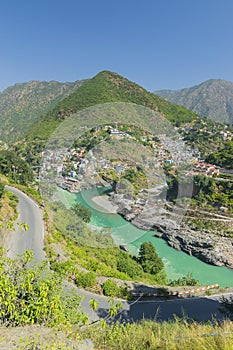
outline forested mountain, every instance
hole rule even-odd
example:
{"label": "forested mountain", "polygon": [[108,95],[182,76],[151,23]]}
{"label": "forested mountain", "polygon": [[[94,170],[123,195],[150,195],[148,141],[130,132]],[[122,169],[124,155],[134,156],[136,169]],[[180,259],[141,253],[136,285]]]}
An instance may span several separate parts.
{"label": "forested mountain", "polygon": [[155,95],[156,94],[162,97],[171,102],[185,107],[197,113],[202,116],[207,117],[210,119],[218,122],[233,123],[233,83],[231,82],[219,79],[211,79],[199,85],[179,90],[163,90],[155,91]]}
{"label": "forested mountain", "polygon": [[107,71],[102,71],[93,78],[87,81],[66,98],[61,101],[50,111],[37,121],[28,134],[27,139],[46,139],[53,132],[60,122],[76,112],[95,105],[110,102],[130,102],[145,106],[162,113],[172,122],[177,123],[189,121],[198,117],[196,114],[180,106],[174,105],[168,102],[162,98],[147,91],[140,86],[115,73]]}
{"label": "forested mountain", "polygon": [[71,83],[62,83],[54,81],[47,82],[35,81],[31,81],[26,83],[19,83],[6,89],[0,93],[0,138],[6,142],[11,143],[25,136],[26,132],[28,131],[41,115],[49,111],[61,100],[67,96],[82,83],[82,81],[78,81]]}

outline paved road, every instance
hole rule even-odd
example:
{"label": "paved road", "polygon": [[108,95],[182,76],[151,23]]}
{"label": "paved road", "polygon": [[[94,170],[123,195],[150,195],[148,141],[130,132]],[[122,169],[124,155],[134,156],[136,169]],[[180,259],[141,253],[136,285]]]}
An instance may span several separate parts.
{"label": "paved road", "polygon": [[225,169],[221,168],[220,170],[220,174],[224,174],[233,175],[233,170],[231,169]]}
{"label": "paved road", "polygon": [[43,219],[43,215],[42,211],[35,202],[18,189],[12,187],[6,186],[7,189],[18,196],[19,199],[18,208],[19,215],[18,220],[19,223],[25,222],[29,227],[29,231],[24,231],[19,228],[19,226],[16,226],[16,230],[10,233],[8,237],[6,242],[7,250],[7,255],[12,258],[15,258],[18,254],[22,254],[27,249],[33,250],[34,254],[34,260],[38,262],[43,260],[45,256],[43,249],[44,229]]}
{"label": "paved road", "polygon": [[[165,321],[174,319],[177,316],[183,318],[184,316],[190,319],[193,319],[199,322],[210,321],[214,319],[221,320],[225,318],[224,314],[219,310],[221,306],[219,302],[220,296],[216,296],[192,298],[182,299],[184,298],[169,300],[140,300],[136,302],[119,300],[122,304],[122,309],[117,316],[116,319],[122,322],[126,321],[129,322],[136,322],[144,319],[148,319],[160,321]],[[81,306],[82,310],[87,314],[90,320],[96,321],[100,318],[107,317],[109,306],[107,298],[102,296],[96,295],[76,288],[77,293],[82,297]],[[99,308],[95,313],[89,306],[89,300],[94,299],[99,303]],[[232,295],[229,293],[224,294],[227,296]]]}

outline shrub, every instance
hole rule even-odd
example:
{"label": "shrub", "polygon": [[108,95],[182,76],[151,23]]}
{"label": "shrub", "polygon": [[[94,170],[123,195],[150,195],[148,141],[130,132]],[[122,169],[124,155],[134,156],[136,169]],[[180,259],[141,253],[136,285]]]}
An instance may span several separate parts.
{"label": "shrub", "polygon": [[117,269],[121,272],[122,272],[126,273],[129,277],[134,278],[139,278],[142,276],[143,272],[143,270],[140,264],[137,263],[129,254],[124,252],[120,252],[118,256],[117,263]]}
{"label": "shrub", "polygon": [[66,277],[70,274],[71,275],[76,275],[77,273],[77,269],[73,261],[69,260],[65,261],[67,262],[52,262],[51,265],[51,269],[55,271],[60,275],[58,276]]}
{"label": "shrub", "polygon": [[111,297],[118,296],[120,293],[120,289],[115,281],[108,279],[107,281],[102,284],[103,295]]}
{"label": "shrub", "polygon": [[193,286],[198,285],[200,284],[198,280],[194,278],[193,277],[191,273],[189,273],[185,276],[183,276],[175,280],[170,281],[169,285],[172,286]]}
{"label": "shrub", "polygon": [[80,272],[76,280],[76,284],[80,287],[86,288],[95,286],[96,284],[96,276],[94,272],[87,272],[89,273]]}
{"label": "shrub", "polygon": [[[16,259],[4,258],[2,251],[0,257],[0,323],[9,326],[19,326],[27,324],[34,324],[34,323],[47,325],[74,324],[84,321],[83,314],[77,311],[79,307],[79,296],[67,293],[63,294],[62,281],[57,274],[48,270],[45,263],[38,264],[34,267],[32,264],[28,268],[28,263],[32,260],[33,256],[32,251],[26,251],[23,255]],[[69,304],[69,313],[67,310]]]}

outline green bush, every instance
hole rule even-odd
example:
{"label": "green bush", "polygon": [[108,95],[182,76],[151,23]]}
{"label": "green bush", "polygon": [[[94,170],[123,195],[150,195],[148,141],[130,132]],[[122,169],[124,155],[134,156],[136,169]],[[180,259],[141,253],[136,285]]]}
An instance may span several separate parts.
{"label": "green bush", "polygon": [[11,207],[14,211],[14,213],[17,213],[17,209],[19,200],[17,196],[9,191],[7,191],[7,195],[10,200],[10,205]]}
{"label": "green bush", "polygon": [[76,282],[77,286],[85,288],[92,287],[96,285],[96,276],[94,272],[87,272],[89,273],[80,272],[76,280]]}
{"label": "green bush", "polygon": [[108,279],[107,281],[102,284],[102,290],[104,295],[107,296],[111,297],[118,296],[120,293],[120,289],[115,281]]}
{"label": "green bush", "polygon": [[65,261],[67,262],[52,262],[51,265],[51,269],[58,273],[60,277],[61,276],[64,277],[68,277],[68,275],[76,275],[77,273],[78,272],[74,262],[70,260]]}
{"label": "green bush", "polygon": [[32,262],[28,268],[28,263],[32,261],[33,255],[31,251],[27,251],[21,256],[14,260],[3,257],[4,252],[2,251],[0,257],[0,323],[9,326],[19,326],[27,324],[35,324],[33,323],[48,325],[52,326],[64,324],[75,324],[86,321],[84,315],[78,312],[80,298],[76,295],[63,292],[62,280],[56,273],[49,271],[45,263],[38,264],[34,267]]}
{"label": "green bush", "polygon": [[177,279],[178,280],[173,280],[169,282],[169,285],[172,286],[193,286],[200,285],[199,281],[193,277],[191,273],[189,273],[185,276],[183,276]]}
{"label": "green bush", "polygon": [[120,251],[117,260],[117,268],[120,272],[124,272],[125,273],[131,278],[139,278],[142,276],[143,272],[143,270],[140,264],[139,264],[127,253]]}
{"label": "green bush", "polygon": [[118,296],[125,299],[131,299],[132,297],[132,295],[128,290],[127,286],[122,286],[121,285],[119,294]]}

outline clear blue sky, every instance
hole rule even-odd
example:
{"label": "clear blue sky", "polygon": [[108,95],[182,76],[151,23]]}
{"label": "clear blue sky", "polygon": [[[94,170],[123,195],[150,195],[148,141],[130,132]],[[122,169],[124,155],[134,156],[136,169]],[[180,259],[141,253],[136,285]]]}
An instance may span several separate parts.
{"label": "clear blue sky", "polygon": [[177,89],[198,84],[210,78],[220,78],[233,81],[233,0],[49,0],[1,0],[0,8],[0,91],[17,82],[33,80],[44,80],[73,81],[94,76],[100,71],[106,69],[114,71],[143,86],[150,91],[166,88]]}

